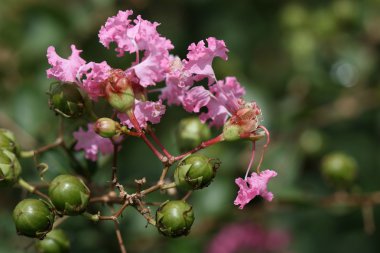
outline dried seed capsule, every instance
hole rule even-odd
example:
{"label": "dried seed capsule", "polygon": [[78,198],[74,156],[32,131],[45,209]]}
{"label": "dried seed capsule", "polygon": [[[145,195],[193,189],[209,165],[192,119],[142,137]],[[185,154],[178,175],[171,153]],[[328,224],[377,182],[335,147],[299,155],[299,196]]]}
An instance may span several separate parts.
{"label": "dried seed capsule", "polygon": [[6,129],[2,128],[0,128],[0,149],[5,149],[16,154],[18,153],[18,146],[15,140],[14,134],[10,131]]}
{"label": "dried seed capsule", "polygon": [[41,200],[33,199],[25,199],[18,203],[13,212],[13,220],[16,226],[17,234],[42,239],[52,228],[54,221],[55,216],[51,206],[45,202]]}
{"label": "dried seed capsule", "polygon": [[201,154],[194,154],[188,156],[181,161],[178,165],[174,173],[174,178],[177,186],[181,188],[187,190],[194,189],[200,189],[209,185],[215,176],[216,174],[216,170],[220,164],[219,162],[213,162],[205,156]]}
{"label": "dried seed capsule", "polygon": [[207,125],[201,122],[198,117],[192,117],[186,118],[181,120],[178,127],[176,134],[176,140],[180,151],[183,152],[190,150],[196,147],[206,140],[210,138],[211,134],[210,129]]}
{"label": "dried seed capsule", "polygon": [[167,201],[162,204],[158,209],[156,213],[156,225],[159,232],[166,236],[171,237],[177,237],[187,235],[190,231],[192,225],[194,221],[194,214],[192,210],[192,206],[186,202],[182,200],[176,200],[174,201]]}
{"label": "dried seed capsule", "polygon": [[69,252],[70,248],[70,242],[67,236],[62,229],[55,229],[51,231],[50,231],[43,240],[40,240],[36,242],[35,247],[38,253],[65,253]]}
{"label": "dried seed capsule", "polygon": [[357,164],[355,160],[350,156],[344,153],[338,152],[329,154],[323,158],[321,167],[323,176],[325,177],[328,182],[332,183],[335,187],[342,188],[350,186],[356,178],[357,170]]}
{"label": "dried seed capsule", "polygon": [[49,187],[49,196],[52,202],[56,209],[60,214],[67,215],[77,215],[83,213],[85,210],[89,201],[90,195],[90,191],[81,179],[71,175],[60,175],[55,178],[51,183]]}
{"label": "dried seed capsule", "polygon": [[21,172],[21,167],[14,153],[11,152],[5,149],[0,149],[0,186],[10,186],[17,182]]}
{"label": "dried seed capsule", "polygon": [[82,95],[79,91],[77,85],[68,83],[61,83],[52,87],[50,93],[49,104],[50,108],[56,112],[56,113],[68,118],[73,118],[80,117],[84,113],[85,109],[85,103],[84,99]]}

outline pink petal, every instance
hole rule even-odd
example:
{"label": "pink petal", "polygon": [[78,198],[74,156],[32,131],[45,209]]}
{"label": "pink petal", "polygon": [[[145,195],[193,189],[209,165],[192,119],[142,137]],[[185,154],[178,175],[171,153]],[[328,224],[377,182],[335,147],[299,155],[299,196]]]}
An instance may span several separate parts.
{"label": "pink petal", "polygon": [[71,49],[72,53],[67,59],[61,58],[56,52],[55,48],[52,46],[48,47],[47,52],[48,63],[51,65],[51,68],[47,70],[47,78],[54,78],[60,81],[65,82],[76,82],[77,73],[80,67],[85,64],[85,60],[84,60],[79,56],[82,51],[76,49],[75,45],[71,45]]}
{"label": "pink petal", "polygon": [[197,86],[187,91],[183,100],[183,105],[186,111],[198,113],[202,107],[206,106],[210,102],[212,94],[202,86]]}
{"label": "pink petal", "polygon": [[216,57],[219,57],[227,61],[227,54],[228,50],[223,40],[217,40],[211,37],[206,40],[208,44],[208,47],[206,47],[204,41],[197,42],[199,44],[192,43],[188,48],[189,52],[187,55],[188,59],[185,64],[185,70],[190,72],[195,75],[195,80],[198,81],[204,78],[209,78],[209,84],[213,83],[216,79],[212,66],[213,59]]}

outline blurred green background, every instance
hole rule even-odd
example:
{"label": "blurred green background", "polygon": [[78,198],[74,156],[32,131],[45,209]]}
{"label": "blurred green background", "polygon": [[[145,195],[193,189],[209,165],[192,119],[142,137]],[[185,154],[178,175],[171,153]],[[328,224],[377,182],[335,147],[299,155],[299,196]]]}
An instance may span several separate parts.
{"label": "blurred green background", "polygon": [[[189,44],[211,36],[225,40],[230,52],[228,61],[216,60],[213,66],[219,79],[229,75],[236,76],[247,90],[246,100],[257,100],[263,111],[264,124],[271,131],[272,141],[263,166],[276,170],[279,175],[268,185],[275,195],[275,201],[270,204],[255,200],[242,211],[233,205],[237,190],[233,179],[244,175],[250,152],[250,145],[245,142],[221,144],[209,149],[203,153],[222,159],[222,166],[215,180],[208,188],[194,193],[191,197],[196,219],[192,232],[188,237],[177,239],[165,239],[152,227],[145,228],[146,222],[134,209],[127,209],[120,225],[129,252],[204,252],[215,234],[227,224],[238,222],[255,224],[267,230],[278,229],[285,231],[291,238],[289,246],[279,252],[318,253],[380,252],[380,209],[374,206],[374,222],[379,228],[370,234],[364,231],[361,207],[347,207],[338,204],[328,208],[303,202],[310,196],[329,196],[337,190],[324,181],[320,171],[322,157],[334,151],[345,152],[359,163],[357,179],[348,191],[356,195],[380,190],[380,11],[380,0],[286,1],[264,0],[242,0],[238,1],[218,0],[67,0],[63,1],[45,0],[1,0],[0,8],[0,127],[11,129],[24,149],[30,149],[54,141],[59,120],[48,107],[46,92],[51,81],[46,78],[46,48],[53,44],[60,55],[67,57],[71,43],[84,50],[83,58],[89,61],[107,60],[111,66],[126,68],[132,59],[128,57],[116,58],[114,50],[106,50],[98,41],[97,32],[108,17],[116,14],[118,10],[132,9],[147,20],[160,22],[159,32],[171,40],[176,48],[171,52],[184,58]],[[62,226],[68,233],[72,243],[72,252],[119,252],[112,223],[105,222],[95,225],[78,216],[66,221]],[[151,183],[159,177],[161,165],[142,142],[131,139],[126,141],[119,159],[121,181],[126,184],[145,176]],[[0,202],[0,252],[22,252],[33,240],[17,236],[11,218],[12,208],[26,194],[16,189],[1,189]],[[157,128],[158,135],[173,153],[177,152],[174,134],[179,118],[188,116],[181,108],[170,107]],[[56,174],[72,171],[63,152],[57,150],[39,156],[39,160],[50,165],[46,178],[51,180]],[[94,172],[94,182],[105,185],[110,176],[109,159],[103,158]],[[22,160],[24,176],[34,182],[38,181],[38,174],[30,160]],[[86,122],[67,120],[67,134]],[[152,201],[165,200],[166,196],[155,195],[147,198]],[[243,252],[257,252],[251,248]]]}

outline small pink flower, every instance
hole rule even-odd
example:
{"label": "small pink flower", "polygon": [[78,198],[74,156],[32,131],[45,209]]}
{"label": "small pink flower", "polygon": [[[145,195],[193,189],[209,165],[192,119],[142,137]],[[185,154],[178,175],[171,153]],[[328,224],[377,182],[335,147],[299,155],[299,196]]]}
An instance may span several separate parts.
{"label": "small pink flower", "polygon": [[[156,124],[160,122],[162,116],[165,112],[166,108],[165,105],[163,105],[161,100],[157,101],[158,102],[147,101],[143,101],[135,100],[135,106],[134,113],[137,120],[138,121],[141,128],[146,128],[149,122],[153,124]],[[134,127],[126,113],[119,113],[118,116],[122,124],[126,125],[130,128],[134,128]]]}
{"label": "small pink flower", "polygon": [[145,87],[156,84],[164,79],[169,69],[169,50],[173,49],[171,41],[161,36],[157,31],[158,23],[149,21],[142,19],[140,15],[133,21],[128,18],[134,13],[129,10],[126,11],[121,11],[115,16],[108,18],[107,23],[99,30],[99,38],[101,43],[108,48],[111,42],[115,42],[117,46],[115,50],[117,51],[119,57],[123,56],[125,52],[134,53],[140,53],[137,51],[145,51],[144,56],[141,62],[138,62],[126,71],[134,71],[135,75],[139,78],[139,82],[141,86]]}
{"label": "small pink flower", "polygon": [[83,59],[79,56],[82,51],[76,49],[75,45],[71,45],[71,49],[72,53],[67,59],[61,58],[56,52],[55,48],[52,46],[48,47],[47,52],[47,56],[49,64],[53,67],[47,70],[47,78],[54,78],[60,81],[65,82],[76,82],[77,73],[80,67],[86,63]]}
{"label": "small pink flower", "polygon": [[97,160],[99,151],[102,155],[113,154],[114,148],[111,140],[107,138],[104,138],[95,133],[94,128],[94,124],[89,122],[87,131],[85,131],[81,128],[77,131],[73,133],[74,137],[77,141],[75,146],[75,150],[79,151],[80,150],[85,150],[85,157],[90,160],[95,161]]}
{"label": "small pink flower", "polygon": [[239,187],[238,195],[233,203],[236,205],[240,205],[239,208],[241,209],[254,198],[259,195],[268,201],[272,201],[273,197],[273,194],[267,190],[267,185],[270,179],[276,176],[278,174],[274,171],[270,170],[265,170],[258,174],[254,172],[250,176],[245,179],[239,178],[236,179],[235,182]]}
{"label": "small pink flower", "polygon": [[84,65],[79,69],[78,74],[78,80],[82,79],[79,84],[82,88],[86,91],[90,98],[96,101],[100,97],[105,97],[104,88],[104,82],[109,76],[111,68],[106,61],[102,61],[104,62],[98,63],[90,62]]}

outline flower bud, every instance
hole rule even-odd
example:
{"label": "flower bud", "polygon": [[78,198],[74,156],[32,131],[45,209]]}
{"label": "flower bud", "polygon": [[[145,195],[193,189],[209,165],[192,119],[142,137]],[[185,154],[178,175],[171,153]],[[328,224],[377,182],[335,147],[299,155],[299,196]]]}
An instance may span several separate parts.
{"label": "flower bud", "polygon": [[219,167],[220,163],[212,163],[210,159],[205,156],[201,154],[194,154],[188,156],[181,161],[178,165],[174,173],[174,177],[176,185],[181,188],[187,190],[194,190],[203,188],[209,185],[215,176],[216,174],[216,169]]}
{"label": "flower bud", "polygon": [[5,149],[0,149],[0,186],[8,186],[12,185],[17,182],[21,172],[21,167],[14,153],[11,152]]}
{"label": "flower bud", "polygon": [[33,199],[25,199],[18,203],[13,212],[13,220],[16,226],[17,234],[42,239],[52,228],[54,221],[55,216],[51,206],[50,206],[45,202],[41,200]]}
{"label": "flower bud", "polygon": [[339,152],[335,152],[327,155],[323,158],[321,167],[323,175],[327,181],[331,183],[336,187],[340,188],[344,188],[350,186],[356,178],[357,170],[358,170],[356,161],[350,156],[344,153]]}
{"label": "flower bud", "polygon": [[84,212],[88,204],[90,196],[90,191],[81,179],[71,175],[60,175],[55,178],[51,183],[49,187],[49,196],[53,204],[58,212],[63,215],[76,215],[80,214]]}
{"label": "flower bud", "polygon": [[37,241],[35,245],[36,251],[39,253],[68,253],[70,249],[70,242],[67,236],[62,229],[55,229],[47,233],[46,237],[42,240]]}
{"label": "flower bud", "polygon": [[133,108],[135,101],[135,97],[133,89],[132,84],[128,79],[125,74],[122,70],[114,70],[111,74],[106,84],[105,92],[107,100],[113,108],[120,112],[125,112]]}
{"label": "flower bud", "polygon": [[178,127],[176,134],[177,145],[178,145],[180,151],[183,152],[190,150],[196,147],[206,140],[210,138],[211,134],[210,129],[207,125],[201,122],[198,117],[190,117],[181,120]]}
{"label": "flower bud", "polygon": [[69,83],[60,83],[51,88],[49,101],[49,105],[51,109],[55,111],[56,113],[68,118],[75,118],[80,116],[84,113],[85,109],[85,103],[84,99],[82,95],[79,91],[77,85]]}
{"label": "flower bud", "polygon": [[16,154],[18,153],[18,146],[15,140],[14,134],[10,131],[6,129],[2,128],[0,128],[0,149],[5,149]]}
{"label": "flower bud", "polygon": [[117,122],[109,118],[99,118],[96,122],[94,126],[94,129],[97,134],[105,138],[111,138],[117,134],[120,129],[120,124]]}
{"label": "flower bud", "polygon": [[158,209],[156,213],[156,225],[159,232],[166,236],[171,237],[177,237],[187,235],[190,231],[192,225],[194,221],[194,214],[192,210],[192,206],[182,200],[177,200],[173,201],[167,201],[162,204]]}

